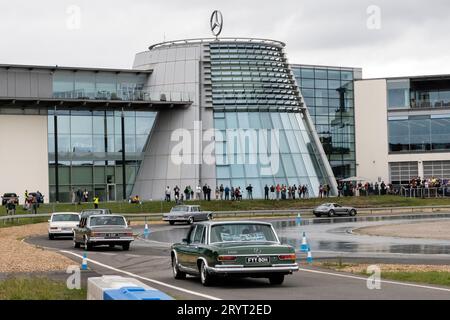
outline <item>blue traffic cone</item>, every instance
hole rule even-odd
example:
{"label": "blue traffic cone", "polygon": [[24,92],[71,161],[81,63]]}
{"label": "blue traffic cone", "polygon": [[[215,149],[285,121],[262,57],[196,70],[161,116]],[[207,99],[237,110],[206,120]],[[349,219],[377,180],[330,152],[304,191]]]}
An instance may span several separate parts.
{"label": "blue traffic cone", "polygon": [[302,242],[300,248],[301,251],[303,252],[307,252],[309,247],[307,241],[306,237],[306,233],[304,232],[303,231]]}
{"label": "blue traffic cone", "polygon": [[313,261],[313,260],[310,248],[308,246],[307,260],[306,258],[307,263],[312,263]]}
{"label": "blue traffic cone", "polygon": [[81,268],[81,270],[86,270],[88,269],[87,262],[87,254],[85,253],[84,252],[83,256]]}
{"label": "blue traffic cone", "polygon": [[147,223],[146,222],[144,229],[144,237],[147,238],[149,236],[150,232],[149,228]]}
{"label": "blue traffic cone", "polygon": [[299,212],[296,218],[296,224],[299,225],[301,224],[301,216]]}

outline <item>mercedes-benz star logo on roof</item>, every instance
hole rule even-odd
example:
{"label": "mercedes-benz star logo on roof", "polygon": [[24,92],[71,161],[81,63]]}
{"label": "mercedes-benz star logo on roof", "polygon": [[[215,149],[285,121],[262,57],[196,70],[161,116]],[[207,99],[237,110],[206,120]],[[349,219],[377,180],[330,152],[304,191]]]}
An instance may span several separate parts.
{"label": "mercedes-benz star logo on roof", "polygon": [[219,36],[222,30],[223,26],[223,17],[221,12],[217,10],[215,10],[212,14],[210,20],[210,24],[211,30],[214,36],[217,37]]}

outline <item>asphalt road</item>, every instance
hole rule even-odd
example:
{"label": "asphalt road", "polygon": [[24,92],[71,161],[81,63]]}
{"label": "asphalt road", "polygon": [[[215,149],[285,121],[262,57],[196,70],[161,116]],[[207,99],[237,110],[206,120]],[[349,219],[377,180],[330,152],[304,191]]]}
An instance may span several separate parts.
{"label": "asphalt road", "polygon": [[[308,266],[300,259],[300,270],[292,275],[287,276],[283,285],[279,286],[271,286],[266,279],[228,279],[213,287],[203,287],[198,278],[189,277],[185,280],[175,280],[172,276],[170,265],[170,243],[165,241],[184,234],[186,226],[153,225],[151,229],[150,239],[137,239],[132,245],[130,251],[124,252],[119,249],[98,248],[88,253],[88,267],[99,274],[114,274],[126,276],[132,276],[179,299],[236,299],[249,300],[280,299],[284,300],[295,299],[444,299],[450,299],[450,289],[431,286],[409,284],[381,280],[381,289],[367,289],[367,278]],[[286,227],[278,228],[281,236],[290,241],[290,233],[294,232],[296,239],[299,231],[314,225],[321,226],[316,230],[309,230],[311,244],[314,249],[321,237],[334,232],[336,225],[326,223],[310,224],[305,220],[305,225],[292,225],[292,221],[278,222]],[[58,251],[80,264],[84,249],[73,249],[71,240],[57,240],[51,241],[43,235],[26,239],[30,243]],[[362,237],[346,232],[340,236],[348,236],[350,241],[355,241],[356,237]],[[422,262],[422,255],[414,255],[407,258]],[[378,259],[385,261],[391,253],[386,251],[387,258],[379,255]],[[337,227],[353,228],[344,222]],[[417,241],[414,239],[402,239],[406,241]],[[143,228],[135,228],[139,233]],[[354,223],[371,223],[359,221]],[[362,258],[356,253],[356,258]],[[336,240],[331,237],[330,241]]]}

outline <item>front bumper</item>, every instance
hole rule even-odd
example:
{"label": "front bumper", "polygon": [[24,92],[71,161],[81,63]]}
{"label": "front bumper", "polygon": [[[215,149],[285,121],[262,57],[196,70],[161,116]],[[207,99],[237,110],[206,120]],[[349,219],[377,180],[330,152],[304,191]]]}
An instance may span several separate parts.
{"label": "front bumper", "polygon": [[187,222],[189,219],[189,217],[163,217],[162,221],[180,221]]}
{"label": "front bumper", "polygon": [[217,274],[238,274],[243,273],[241,274],[256,273],[278,273],[276,272],[285,273],[291,273],[300,269],[297,263],[292,264],[272,264],[271,266],[253,267],[245,267],[242,265],[217,265],[214,267],[208,267],[207,270],[212,273]]}
{"label": "front bumper", "polygon": [[72,229],[68,230],[60,229],[49,229],[48,232],[48,234],[52,235],[69,236],[73,236],[73,234],[74,234]]}

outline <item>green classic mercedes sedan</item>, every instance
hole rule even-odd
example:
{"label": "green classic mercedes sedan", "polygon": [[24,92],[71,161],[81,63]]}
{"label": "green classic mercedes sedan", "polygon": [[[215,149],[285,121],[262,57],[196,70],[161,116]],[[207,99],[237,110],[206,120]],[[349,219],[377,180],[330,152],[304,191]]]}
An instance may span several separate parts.
{"label": "green classic mercedes sedan", "polygon": [[171,252],[172,268],[175,279],[185,279],[187,274],[201,277],[201,283],[206,286],[212,285],[218,277],[241,277],[268,278],[271,284],[278,285],[283,283],[285,275],[291,274],[299,269],[296,259],[295,251],[292,246],[281,244],[272,225],[266,222],[242,221],[228,221],[216,222],[209,221],[200,223],[191,226],[186,239],[172,245]]}

